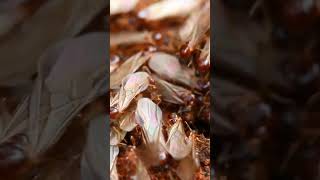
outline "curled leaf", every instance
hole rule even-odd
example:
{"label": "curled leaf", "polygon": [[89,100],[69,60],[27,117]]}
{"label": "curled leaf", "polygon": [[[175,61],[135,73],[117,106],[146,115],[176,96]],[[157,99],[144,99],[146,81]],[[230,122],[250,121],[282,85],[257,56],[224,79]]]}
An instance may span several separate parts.
{"label": "curled leaf", "polygon": [[166,148],[169,153],[174,159],[179,160],[184,158],[190,154],[192,149],[192,142],[186,135],[183,126],[182,120],[180,118],[171,128],[169,134],[168,140],[166,144]]}
{"label": "curled leaf", "polygon": [[198,6],[201,2],[201,0],[165,0],[153,4],[146,8],[140,11],[138,14],[139,17],[148,20],[157,20],[162,19],[167,17],[180,16],[184,16],[188,14]]}
{"label": "curled leaf", "polygon": [[176,57],[172,55],[161,52],[156,52],[158,53],[153,53],[150,59],[148,64],[151,69],[163,78],[170,81],[176,81],[188,86],[192,87],[196,86],[192,72],[188,69],[182,67],[177,57]]}
{"label": "curled leaf", "polygon": [[136,96],[147,89],[149,85],[149,75],[145,72],[137,72],[133,74],[130,74],[123,80],[121,89],[120,90],[118,106],[118,111],[121,112],[128,107],[130,103],[134,98]]}

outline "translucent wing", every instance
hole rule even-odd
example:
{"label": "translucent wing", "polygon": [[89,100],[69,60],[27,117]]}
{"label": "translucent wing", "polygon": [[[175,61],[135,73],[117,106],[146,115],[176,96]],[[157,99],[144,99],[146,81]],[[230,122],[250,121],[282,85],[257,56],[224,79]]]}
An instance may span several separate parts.
{"label": "translucent wing", "polygon": [[131,101],[139,94],[147,89],[149,85],[149,76],[147,73],[143,72],[137,72],[133,74],[130,74],[123,80],[119,95],[118,110],[120,112],[121,112],[128,107]]}
{"label": "translucent wing", "polygon": [[175,159],[179,160],[184,158],[190,154],[192,149],[192,142],[186,135],[183,126],[182,120],[178,120],[171,128],[169,132],[169,136],[168,140],[166,144],[166,148],[170,155]]}
{"label": "translucent wing", "polygon": [[160,141],[160,137],[162,134],[161,130],[162,128],[162,112],[159,106],[158,106],[148,98],[141,98],[138,102],[135,116],[138,124],[142,127],[144,132],[145,132],[148,144],[149,143],[157,143]]}
{"label": "translucent wing", "polygon": [[129,74],[136,72],[149,58],[149,56],[140,52],[132,56],[127,60],[115,71],[111,74],[110,79],[110,89],[116,89],[120,86],[123,79]]}
{"label": "translucent wing", "polygon": [[138,0],[110,0],[110,15],[113,15],[121,13],[126,13],[134,9],[137,4],[140,1]]}
{"label": "translucent wing", "polygon": [[185,69],[187,68],[182,67],[177,57],[176,57],[172,55],[161,52],[156,52],[158,53],[153,53],[150,59],[148,64],[151,69],[163,78],[170,81],[176,81],[188,86],[192,87],[196,86],[192,72],[190,69]]}
{"label": "translucent wing", "polygon": [[142,10],[138,13],[138,16],[147,20],[157,20],[162,19],[167,17],[180,16],[184,16],[188,14],[198,6],[201,2],[201,0],[163,0],[165,1],[160,1],[151,5],[148,7]]}

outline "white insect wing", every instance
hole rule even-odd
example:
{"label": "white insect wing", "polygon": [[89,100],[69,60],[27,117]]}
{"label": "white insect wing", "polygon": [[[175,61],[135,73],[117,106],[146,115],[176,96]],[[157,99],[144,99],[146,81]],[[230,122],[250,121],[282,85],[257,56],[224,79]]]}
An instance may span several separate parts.
{"label": "white insect wing", "polygon": [[192,72],[187,69],[182,67],[177,57],[176,57],[172,55],[161,52],[156,52],[158,53],[153,53],[148,63],[149,67],[156,73],[161,77],[167,80],[176,81],[188,86],[193,87],[195,87],[194,79],[192,77]]}
{"label": "white insect wing", "polygon": [[123,80],[121,89],[120,90],[118,106],[118,111],[121,112],[125,110],[129,105],[132,100],[139,94],[147,89],[149,85],[149,75],[145,72],[136,72],[138,73],[130,74]]}
{"label": "white insect wing", "polygon": [[169,17],[178,16],[183,16],[187,15],[199,5],[201,1],[199,0],[165,0],[153,4],[142,10],[138,13],[138,16],[145,19],[150,20],[157,20]]}
{"label": "white insect wing", "polygon": [[121,83],[125,77],[129,74],[136,72],[149,58],[149,56],[148,54],[144,54],[140,52],[132,56],[128,59],[116,70],[111,74],[110,79],[110,89],[118,89],[121,84]]}
{"label": "white insect wing", "polygon": [[121,121],[119,127],[123,130],[127,132],[129,132],[133,130],[137,125],[136,121],[135,123],[134,112],[133,112],[131,113],[126,114],[124,118]]}
{"label": "white insect wing", "polygon": [[110,15],[113,15],[121,13],[126,13],[134,9],[137,4],[140,1],[138,0],[110,0]]}
{"label": "white insect wing", "polygon": [[118,153],[119,155],[119,148],[118,146],[110,145],[110,176],[111,180],[118,180],[118,176],[116,164]]}
{"label": "white insect wing", "polygon": [[111,145],[110,148],[110,170],[114,167],[116,163],[116,159],[119,153],[119,147],[117,146]]}
{"label": "white insect wing", "polygon": [[131,177],[134,180],[150,180],[150,177],[146,168],[140,159],[139,161],[138,159],[138,163],[136,173],[135,175]]}
{"label": "white insect wing", "polygon": [[183,126],[183,124],[181,120],[178,120],[171,128],[169,133],[169,137],[167,142],[166,144],[166,148],[169,154],[175,159],[179,160],[184,158],[190,154],[192,149],[192,142],[186,135]]}
{"label": "white insect wing", "polygon": [[182,95],[192,94],[190,93],[192,92],[184,88],[170,83],[154,76],[153,77],[153,78],[155,81],[159,91],[161,94],[162,100],[168,102],[176,104],[184,104],[184,102],[182,98],[181,99]]}
{"label": "white insect wing", "polygon": [[210,12],[210,1],[207,1],[207,2],[203,8],[199,11],[200,13],[193,27],[193,30],[191,34],[191,38],[188,45],[189,47],[194,48],[198,43],[207,31],[209,30],[210,26],[210,13],[206,13],[209,12]]}
{"label": "white insect wing", "polygon": [[110,145],[118,145],[124,138],[126,134],[126,132],[116,128],[117,127],[113,127],[111,128],[110,129]]}
{"label": "white insect wing", "polygon": [[110,46],[115,46],[123,44],[127,44],[140,43],[146,42],[151,33],[146,31],[142,31],[144,32],[121,32],[114,34],[116,33],[111,33],[110,36]]}
{"label": "white insect wing", "polygon": [[118,91],[115,95],[110,97],[110,107],[113,107],[118,104],[119,100],[119,93]]}
{"label": "white insect wing", "polygon": [[160,138],[162,135],[161,128],[162,130],[162,112],[159,106],[158,106],[148,98],[142,98],[138,101],[137,106],[136,115],[137,123],[141,126],[142,126],[143,130],[147,137],[147,143],[158,143],[160,142]]}

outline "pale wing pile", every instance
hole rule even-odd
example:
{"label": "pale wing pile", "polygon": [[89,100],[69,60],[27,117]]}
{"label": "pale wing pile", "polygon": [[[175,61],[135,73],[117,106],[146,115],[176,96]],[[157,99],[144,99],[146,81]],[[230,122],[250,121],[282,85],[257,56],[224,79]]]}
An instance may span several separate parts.
{"label": "pale wing pile", "polygon": [[[134,54],[132,54],[122,63],[110,63],[110,116],[111,120],[110,145],[110,178],[113,180],[119,179],[117,164],[120,154],[123,154],[123,148],[137,149],[138,160],[136,160],[135,173],[125,178],[138,179],[151,179],[149,168],[154,165],[158,165],[170,155],[179,165],[174,173],[181,179],[190,179],[194,178],[195,171],[199,168],[198,145],[197,141],[199,134],[195,135],[189,127],[189,133],[184,132],[188,124],[181,118],[177,116],[173,119],[175,123],[168,125],[166,114],[163,110],[163,104],[172,104],[185,106],[188,98],[194,96],[194,92],[199,88],[194,69],[182,64],[177,55],[159,50],[151,51],[142,50]],[[161,21],[166,18],[177,17],[181,17],[186,18],[185,23],[174,30],[174,36],[179,38],[175,40],[181,44],[186,44],[190,50],[197,49],[201,51],[201,58],[210,61],[210,38],[207,34],[210,27],[210,0],[163,0],[152,3],[137,12],[137,16],[147,22]],[[135,44],[152,42],[151,38],[153,34],[151,31],[126,31],[122,28],[121,32],[110,32],[110,48],[126,45],[130,46]],[[114,0],[110,0],[110,12],[111,16],[124,14],[132,11],[136,11],[140,1]],[[139,128],[143,142],[142,145],[130,147],[126,144],[131,132]],[[144,157],[139,155],[139,150],[146,152]],[[205,45],[200,45],[199,41],[206,42]],[[169,179],[175,179],[173,176]],[[132,138],[130,141],[135,142]]]}

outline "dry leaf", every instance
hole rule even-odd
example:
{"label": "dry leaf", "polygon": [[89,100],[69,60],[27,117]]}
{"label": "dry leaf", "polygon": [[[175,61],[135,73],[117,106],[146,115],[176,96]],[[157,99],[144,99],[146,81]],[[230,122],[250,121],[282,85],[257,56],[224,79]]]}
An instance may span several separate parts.
{"label": "dry leaf", "polygon": [[129,74],[122,82],[122,84],[119,95],[118,110],[119,112],[123,112],[129,105],[132,100],[139,94],[147,89],[149,85],[149,75],[145,72],[137,72],[133,74]]}

